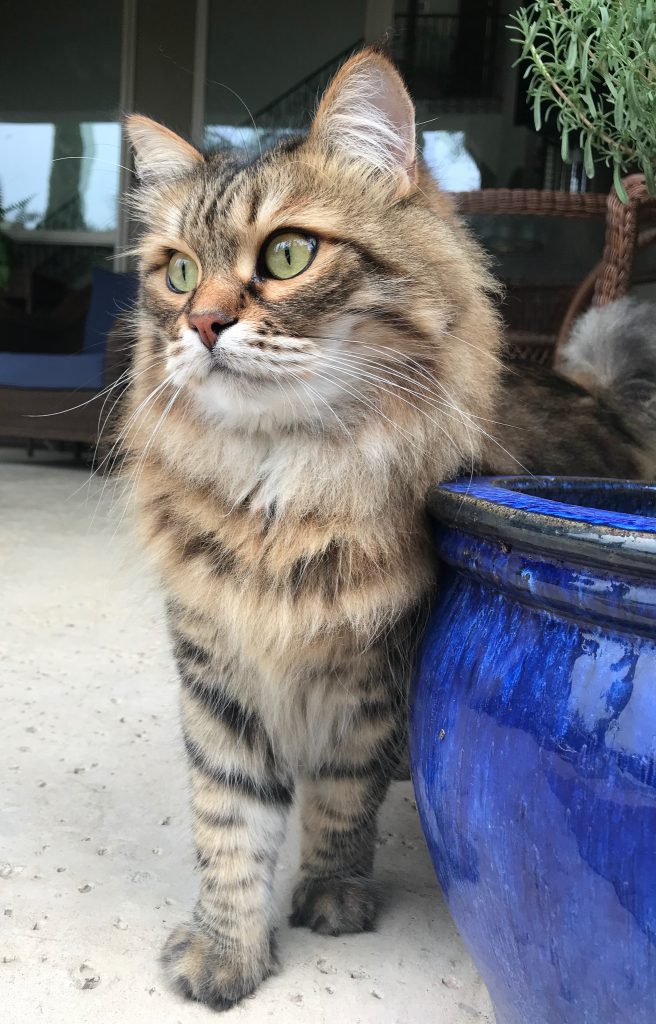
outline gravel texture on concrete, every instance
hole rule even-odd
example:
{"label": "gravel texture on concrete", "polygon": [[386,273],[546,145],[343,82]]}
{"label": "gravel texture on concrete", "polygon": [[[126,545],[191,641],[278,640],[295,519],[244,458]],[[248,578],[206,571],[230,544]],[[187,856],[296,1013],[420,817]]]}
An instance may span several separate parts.
{"label": "gravel texture on concrete", "polygon": [[[59,456],[27,458],[22,451],[0,451],[0,696],[2,703],[0,834],[0,1019],[5,1024],[151,1024],[191,1024],[215,1017],[206,1007],[184,1002],[167,988],[156,958],[169,929],[190,911],[196,890],[186,796],[186,772],[178,719],[176,678],[165,635],[162,600],[148,571],[129,540],[130,530],[111,498],[113,486]],[[420,831],[410,783],[395,783],[382,813],[377,868],[386,896],[377,932],[331,939],[286,926],[286,915],[297,856],[298,826],[293,818],[279,868],[281,971],[229,1014],[228,1020],[249,1024],[276,1018],[284,1024],[416,1024],[492,1024],[488,995],[459,939],[439,893]]]}

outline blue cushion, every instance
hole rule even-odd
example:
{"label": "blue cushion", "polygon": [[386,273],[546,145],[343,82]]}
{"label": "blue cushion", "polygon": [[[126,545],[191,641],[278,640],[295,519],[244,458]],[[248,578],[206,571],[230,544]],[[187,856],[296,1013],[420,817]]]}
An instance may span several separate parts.
{"label": "blue cushion", "polygon": [[103,379],[106,339],[114,321],[118,315],[129,310],[136,300],[138,284],[137,275],[126,273],[115,273],[103,268],[92,268],[92,292],[89,310],[86,318],[83,349],[81,353],[61,355],[31,354],[0,352],[0,386],[34,389],[68,390],[77,389],[99,391],[103,386]]}
{"label": "blue cushion", "polygon": [[137,275],[130,273],[117,273],[95,266],[92,270],[92,291],[90,304],[85,323],[83,352],[95,352],[104,351],[107,336],[117,316],[128,311],[134,305],[137,296],[138,280]]}
{"label": "blue cushion", "polygon": [[0,352],[0,386],[6,386],[30,389],[70,389],[100,390],[103,386],[104,352],[58,355],[7,353]]}

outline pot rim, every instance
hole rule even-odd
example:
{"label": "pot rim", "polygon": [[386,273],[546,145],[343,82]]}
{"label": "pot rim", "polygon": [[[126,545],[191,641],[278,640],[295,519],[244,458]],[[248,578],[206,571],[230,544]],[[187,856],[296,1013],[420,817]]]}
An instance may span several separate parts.
{"label": "pot rim", "polygon": [[656,573],[656,517],[617,512],[610,509],[573,504],[537,495],[528,491],[550,490],[556,487],[593,493],[614,492],[647,493],[652,496],[656,508],[656,484],[634,481],[579,477],[539,476],[500,476],[459,480],[434,487],[429,494],[428,503],[431,514],[442,524],[462,531],[552,555],[561,553],[574,561],[627,569],[654,577]]}

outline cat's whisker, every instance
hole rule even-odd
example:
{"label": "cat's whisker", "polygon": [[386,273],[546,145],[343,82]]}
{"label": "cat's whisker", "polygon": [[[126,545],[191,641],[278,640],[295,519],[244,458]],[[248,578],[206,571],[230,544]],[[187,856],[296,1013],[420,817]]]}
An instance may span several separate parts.
{"label": "cat's whisker", "polygon": [[[206,79],[208,84],[216,85],[224,89],[230,93],[240,102],[247,113],[253,127],[261,159],[263,152],[258,128],[251,110],[241,95],[225,83],[210,79]],[[249,147],[243,146],[244,150]]]}
{"label": "cat's whisker", "polygon": [[[421,401],[438,408],[443,416],[461,422],[467,431],[472,454],[475,447],[471,443],[471,437],[468,428],[472,428],[498,445],[499,441],[480,426],[481,421],[496,423],[500,421],[488,420],[484,417],[474,416],[463,410],[454,401],[441,399],[437,397],[418,393],[412,389],[404,387],[394,380],[374,375],[371,379],[380,381],[396,388],[400,389],[417,398]],[[446,412],[446,409],[452,409],[456,416]],[[412,382],[412,378],[398,375],[407,380]],[[444,393],[449,393],[443,388]]]}
{"label": "cat's whisker", "polygon": [[[348,345],[358,345],[389,361],[402,365],[407,370],[413,367],[420,377],[424,378],[433,387],[445,390],[443,384],[409,353],[399,350],[387,345],[374,345],[363,342],[358,339],[348,338]],[[344,338],[323,336],[312,340],[331,340],[344,343]]]}
{"label": "cat's whisker", "polygon": [[26,418],[49,418],[54,416],[63,415],[80,409],[97,401],[111,392],[122,380],[128,371],[124,371],[119,378],[106,387],[94,393],[91,398],[83,402],[68,408],[47,413],[39,414],[25,414]]}
{"label": "cat's whisker", "polygon": [[[371,345],[356,339],[349,339],[348,345],[355,344],[360,345],[374,352],[378,355],[387,357],[388,352],[392,354],[394,361],[404,365],[406,369],[410,366],[415,367],[418,373],[435,387],[441,390],[443,394],[447,396],[450,403],[454,402],[444,385],[438,378],[428,372],[424,366],[413,358],[409,353],[405,353],[400,350],[382,346]],[[458,408],[460,413],[478,421],[486,422],[515,429],[524,429],[520,425],[497,420],[472,413],[466,413]],[[340,341],[339,337],[327,340]]]}
{"label": "cat's whisker", "polygon": [[397,357],[402,362],[413,367],[427,380],[434,386],[444,390],[444,385],[440,380],[427,370],[427,368],[410,354],[401,350],[388,346],[379,346],[373,345],[363,342],[358,339],[350,339],[350,344],[360,345],[375,352],[379,355],[388,351]]}
{"label": "cat's whisker", "polygon": [[[463,417],[463,421],[466,419],[476,427],[484,437],[506,454],[510,460],[518,466],[522,471],[530,476],[533,476],[532,472],[519,460],[506,449],[497,438],[483,427],[478,424],[474,424],[473,415],[461,409],[444,386],[440,385],[443,391],[453,408]],[[500,425],[515,426],[511,424],[502,424]],[[480,417],[475,418],[483,420],[486,418]],[[489,421],[494,423],[499,421]]]}
{"label": "cat's whisker", "polygon": [[[346,365],[353,365],[370,374],[372,380],[376,380],[376,374],[372,372],[372,366],[378,374],[383,370],[399,380],[403,380],[412,385],[412,388],[405,388],[386,377],[378,378],[382,381],[405,390],[421,401],[431,404],[437,404],[440,408],[447,407],[454,409],[459,415],[463,415],[462,411],[451,400],[447,401],[435,395],[432,389],[408,374],[404,374],[393,368],[372,359],[346,352],[322,354],[322,360],[337,359],[341,361]],[[434,385],[442,387],[437,380],[433,380]]]}
{"label": "cat's whisker", "polygon": [[[359,370],[361,379],[368,380],[373,384],[386,384],[414,397],[421,402],[437,407],[441,413],[451,419],[463,420],[459,410],[454,410],[459,414],[454,416],[446,412],[447,408],[456,409],[453,405],[444,400],[426,393],[419,392],[412,388],[408,388],[385,376],[372,372],[368,363],[364,365],[355,361],[336,359],[332,357],[324,357],[323,361],[342,369]],[[408,402],[419,411],[419,406]],[[409,380],[412,382],[412,378],[401,378]],[[393,372],[388,369],[388,373]]]}
{"label": "cat's whisker", "polygon": [[354,398],[359,402],[373,411],[377,417],[378,416],[389,424],[395,430],[400,433],[415,451],[420,455],[425,454],[421,448],[416,444],[414,438],[403,428],[397,423],[389,417],[373,402],[356,390],[352,389],[342,381],[338,382],[332,378],[322,374],[315,370],[315,374],[332,385],[337,387]]}
{"label": "cat's whisker", "polygon": [[[101,491],[98,497],[92,518],[92,524],[94,521],[99,509],[103,503],[107,487],[111,482],[113,486],[112,493],[112,502],[115,502],[116,498],[117,487],[127,484],[127,478],[120,475],[114,477],[113,473],[117,459],[122,452],[122,448],[118,448],[113,460],[110,465],[103,481]],[[113,448],[117,445],[122,445],[127,435],[122,433],[117,439]],[[148,398],[152,404],[156,399],[156,395],[151,394]],[[141,417],[146,414],[147,409],[145,407],[141,412]],[[136,426],[137,420],[136,418],[129,428]]]}
{"label": "cat's whisker", "polygon": [[[119,376],[108,389],[98,417],[98,434],[91,462],[92,469],[88,477],[72,492],[64,499],[67,501],[73,498],[85,488],[89,488],[92,480],[101,471],[105,458],[97,465],[97,456],[102,437],[114,409],[124,396],[126,390],[134,379],[151,369],[160,360],[154,360],[151,364],[135,374],[131,366]],[[118,394],[115,398],[105,419],[101,424],[102,413],[111,394],[111,392],[116,388],[118,388]]]}
{"label": "cat's whisker", "polygon": [[[373,382],[378,390],[409,406],[428,419],[449,441],[459,451],[459,446],[455,444],[454,439],[442,424],[438,423],[436,419],[419,406],[384,387],[380,386],[381,377],[368,374],[357,374],[351,369],[343,365],[334,364],[343,372],[348,374],[357,380]],[[466,421],[461,420],[468,435],[470,446],[473,452],[473,446]],[[388,381],[391,385],[406,391],[408,390]]]}
{"label": "cat's whisker", "polygon": [[133,257],[137,258],[141,256],[142,248],[140,244],[135,245],[131,245],[125,248],[119,248],[117,247],[107,259],[112,261],[117,257],[129,258]]}
{"label": "cat's whisker", "polygon": [[[98,463],[98,450],[102,441],[102,437],[107,426],[111,422],[114,412],[120,401],[124,398],[126,389],[135,381],[159,365],[160,359],[156,358],[135,373],[130,367],[128,381],[125,388],[119,392],[98,430],[98,435],[93,452],[93,458],[91,462],[92,471],[83,486],[88,486],[93,478],[100,473],[104,464],[112,454],[116,446],[124,441],[124,435],[120,433],[110,451]],[[110,466],[106,467],[106,478],[113,472],[116,460]],[[100,409],[99,423],[102,412]],[[101,491],[104,493],[104,483]],[[104,409],[104,401],[101,408]],[[97,509],[97,504],[94,516]]]}
{"label": "cat's whisker", "polygon": [[[380,378],[381,381],[389,383],[413,395],[421,401],[436,405],[442,408],[446,407],[454,409],[461,416],[462,412],[454,403],[438,397],[428,387],[407,374],[403,374],[398,371],[387,366],[383,366],[386,372],[413,385],[413,388],[406,388],[387,378]],[[360,367],[364,370],[370,370],[371,366],[378,370],[382,369],[380,363],[368,358],[340,352],[338,356],[349,364]],[[422,391],[415,390],[418,386]],[[376,379],[374,374],[371,379]]]}
{"label": "cat's whisker", "polygon": [[172,382],[176,373],[172,372],[155,385],[140,403],[130,416],[123,426],[119,436],[120,440],[125,440],[127,437],[132,425],[136,420],[143,409],[156,397],[159,392]]}
{"label": "cat's whisker", "polygon": [[156,358],[136,372],[131,364],[118,379],[116,383],[120,383],[125,385],[114,399],[110,408],[104,420],[102,418],[109,397],[109,393],[105,398],[99,414],[98,421],[99,425],[98,436],[94,450],[92,465],[94,471],[91,475],[90,480],[95,473],[96,461],[98,455],[98,451],[104,433],[115,409],[123,396],[126,388],[133,382],[148,372],[161,361]]}
{"label": "cat's whisker", "polygon": [[[352,434],[348,429],[326,398],[310,386],[308,382],[300,378],[296,378],[305,390],[312,393],[324,403],[332,415],[336,420],[339,426],[349,439],[355,446],[355,440]],[[317,414],[323,427],[323,420],[317,410]]]}
{"label": "cat's whisker", "polygon": [[[290,371],[293,381],[292,387],[295,395],[299,400],[304,409],[308,415],[308,422],[312,423],[311,413],[303,395],[299,391],[296,385],[301,386],[302,390],[306,393],[312,403],[316,416],[316,422],[320,425],[323,437],[325,438],[325,425],[315,399],[316,392],[312,389],[303,387],[304,381],[291,371]],[[283,383],[277,380],[280,388],[284,395],[288,398]]]}
{"label": "cat's whisker", "polygon": [[129,500],[125,503],[124,508],[117,526],[116,533],[122,524],[127,508],[133,503],[147,460],[147,456],[158,434],[162,428],[174,404],[181,393],[187,381],[185,379],[177,388],[165,407],[142,452],[134,470],[131,474],[133,481],[133,485],[130,494]]}
{"label": "cat's whisker", "polygon": [[51,163],[74,160],[81,161],[90,161],[97,167],[104,167],[113,170],[117,168],[127,171],[128,173],[132,173],[132,168],[124,165],[114,160],[108,160],[100,159],[96,156],[74,155],[52,158]]}
{"label": "cat's whisker", "polygon": [[[126,387],[130,387],[130,383],[154,367],[160,361],[157,357],[148,365],[135,373],[131,365],[106,390],[106,396],[99,414],[99,429],[92,462],[93,469],[88,478],[68,496],[67,500],[71,499],[81,491],[84,487],[88,487],[91,481],[97,474],[102,467],[104,460],[98,465],[96,465],[97,452],[104,432],[114,409],[124,395]],[[115,398],[104,422],[100,426],[100,421],[106,404],[112,391],[121,385],[125,385]],[[101,392],[95,397],[100,397]]]}
{"label": "cat's whisker", "polygon": [[[103,500],[108,481],[109,481],[117,459],[123,452],[123,446],[133,428],[146,412],[149,405],[153,403],[161,392],[172,382],[174,376],[173,372],[152,389],[148,394],[139,404],[123,426],[109,452],[103,459],[95,473],[106,463],[108,464],[107,473],[98,500],[92,523]],[[112,455],[116,452],[112,462]]]}
{"label": "cat's whisker", "polygon": [[[496,354],[492,353],[487,350],[480,347],[470,340],[466,339],[455,334],[449,330],[440,330],[438,327],[437,332],[441,335],[450,338],[455,341],[468,347],[480,354],[494,360],[497,365],[499,364],[499,358]],[[504,363],[504,369],[515,374],[518,371]]]}

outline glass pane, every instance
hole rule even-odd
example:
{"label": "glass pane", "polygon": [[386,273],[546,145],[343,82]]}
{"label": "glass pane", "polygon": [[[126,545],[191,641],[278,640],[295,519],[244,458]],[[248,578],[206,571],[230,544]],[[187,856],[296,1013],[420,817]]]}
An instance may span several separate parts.
{"label": "glass pane", "polygon": [[[3,154],[0,170],[0,181],[6,222],[31,229],[107,231],[114,230],[117,222],[118,170],[120,159],[120,127],[118,123],[90,122],[64,122],[59,120],[57,124],[0,122],[0,148]],[[55,147],[60,155],[54,157]]]}
{"label": "glass pane", "polygon": [[101,4],[78,0],[55,5],[49,0],[32,0],[3,21],[0,41],[0,351],[66,353],[80,350],[90,291],[92,266],[111,266],[118,219],[120,128],[118,121],[121,69],[122,3],[117,0]]}
{"label": "glass pane", "polygon": [[120,135],[117,113],[119,107],[122,4],[116,2],[96,5],[77,0],[54,6],[49,0],[30,0],[30,19],[39,30],[26,35],[24,18],[6,18],[0,38],[0,221],[32,230],[106,232],[116,230]]}

